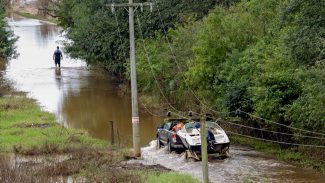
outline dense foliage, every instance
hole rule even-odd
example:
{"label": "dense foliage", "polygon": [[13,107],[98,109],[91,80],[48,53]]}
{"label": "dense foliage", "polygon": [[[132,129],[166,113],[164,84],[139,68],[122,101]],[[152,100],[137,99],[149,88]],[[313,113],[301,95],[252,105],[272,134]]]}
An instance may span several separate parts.
{"label": "dense foliage", "polygon": [[[204,103],[221,112],[232,112],[238,109],[286,125],[298,128],[325,133],[325,87],[324,83],[325,75],[324,55],[325,51],[325,1],[283,0],[243,0],[205,1],[194,0],[190,1],[180,0],[175,1],[153,0],[156,4],[152,13],[147,10],[136,13],[137,31],[137,62],[139,90],[142,94],[159,98],[162,103],[170,103],[183,110],[194,109]],[[105,0],[96,1],[88,0],[61,0],[57,15],[61,24],[65,29],[70,40],[66,47],[72,56],[85,59],[89,64],[101,64],[111,72],[128,75],[129,62],[125,62],[128,56],[128,15],[126,11],[116,8],[113,14],[108,5],[113,1]],[[237,114],[245,118],[248,125],[265,129],[297,134],[303,133],[241,114]],[[287,141],[303,140],[289,136],[283,139]],[[278,140],[278,136],[269,136]]]}
{"label": "dense foliage", "polygon": [[12,32],[8,30],[7,25],[7,23],[5,19],[6,5],[7,1],[5,0],[0,0],[0,60],[4,60],[9,58],[15,55],[15,51],[14,44],[16,40],[14,37]]}
{"label": "dense foliage", "polygon": [[[266,1],[254,0],[244,0],[231,7],[217,7],[202,21],[193,21],[170,30],[168,34],[173,52],[169,48],[168,42],[163,35],[159,34],[152,38],[147,38],[142,42],[138,41],[138,78],[141,91],[153,95],[161,95],[155,82],[156,78],[169,102],[188,105],[190,99],[192,103],[201,104],[196,98],[206,102],[216,110],[224,112],[231,112],[239,109],[282,124],[303,129],[325,133],[325,87],[324,83],[325,75],[324,65],[325,39],[324,33],[325,1],[313,1],[293,0],[288,2],[283,0],[270,0]],[[294,131],[266,121],[249,118],[249,125],[266,129],[298,134],[302,131]],[[292,137],[285,137],[286,141],[294,141]],[[162,103],[167,101],[161,98]],[[248,118],[242,113],[242,117]]]}
{"label": "dense foliage", "polygon": [[[66,42],[66,50],[74,57],[84,58],[90,65],[101,64],[111,72],[121,74],[124,70],[123,66],[128,56],[129,49],[128,32],[128,13],[124,8],[116,7],[112,13],[110,4],[126,2],[121,0],[116,1],[108,0],[101,0],[97,1],[89,0],[61,0],[58,8],[56,14],[59,18],[60,25],[64,27],[68,37],[71,42]],[[190,5],[187,0],[177,0],[171,1],[159,0],[151,1],[159,5],[154,5],[153,12],[150,12],[149,7],[144,7],[142,13],[138,7],[135,15],[141,19],[144,27],[143,33],[145,37],[154,36],[156,31],[162,32],[166,31],[170,28],[174,28],[176,23],[180,23],[186,21],[190,16],[194,19],[199,19],[206,15],[211,8],[215,5],[216,1],[212,0],[192,0]],[[161,24],[160,14],[164,23],[165,24]]]}
{"label": "dense foliage", "polygon": [[324,50],[325,46],[325,0],[307,0],[309,1],[301,0],[295,0],[290,2],[286,8],[283,16],[284,24],[290,28],[290,33],[286,42],[292,54],[294,61],[301,63],[313,65],[317,62],[325,62],[325,54]]}

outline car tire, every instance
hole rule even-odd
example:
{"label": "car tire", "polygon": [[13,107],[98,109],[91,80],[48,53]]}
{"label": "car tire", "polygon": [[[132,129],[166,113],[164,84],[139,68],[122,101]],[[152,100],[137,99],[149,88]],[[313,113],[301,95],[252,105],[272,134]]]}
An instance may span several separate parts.
{"label": "car tire", "polygon": [[158,135],[157,137],[157,149],[158,151],[161,147],[160,137]]}
{"label": "car tire", "polygon": [[168,147],[168,151],[171,152],[175,149],[171,146],[171,144],[169,140],[167,145]]}

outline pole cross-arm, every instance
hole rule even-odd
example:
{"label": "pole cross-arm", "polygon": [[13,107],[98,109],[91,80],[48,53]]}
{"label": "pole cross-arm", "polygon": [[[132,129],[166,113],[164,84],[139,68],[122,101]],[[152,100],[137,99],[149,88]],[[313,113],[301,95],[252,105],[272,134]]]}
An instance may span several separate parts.
{"label": "pole cross-arm", "polygon": [[147,6],[153,6],[153,3],[151,2],[144,2],[142,3],[131,3],[133,4],[126,3],[122,3],[114,4],[116,3],[108,4],[107,6],[122,7],[128,7],[132,6],[132,7]]}
{"label": "pole cross-arm", "polygon": [[133,0],[129,0],[129,3],[114,4],[110,4],[106,5],[109,7],[110,6],[113,13],[115,12],[115,7],[124,7],[124,8],[128,7],[129,19],[129,25],[130,47],[130,61],[131,89],[131,94],[132,116],[132,120],[133,142],[133,152],[135,157],[140,157],[141,155],[140,142],[140,131],[139,118],[138,109],[137,82],[136,75],[137,77],[136,70],[136,66],[135,45],[135,40],[134,19],[134,12],[139,6],[143,11],[143,6],[150,6],[150,10],[152,11],[153,3],[149,2],[139,3],[134,3]]}
{"label": "pole cross-arm", "polygon": [[143,7],[145,6],[149,6],[150,8],[150,12],[154,11],[153,10],[153,3],[151,2],[144,2],[142,3],[122,3],[114,4],[116,3],[108,4],[106,5],[109,7],[111,7],[111,11],[114,12],[115,12],[115,7],[133,7],[137,8],[140,7],[141,9],[141,11],[143,11]]}

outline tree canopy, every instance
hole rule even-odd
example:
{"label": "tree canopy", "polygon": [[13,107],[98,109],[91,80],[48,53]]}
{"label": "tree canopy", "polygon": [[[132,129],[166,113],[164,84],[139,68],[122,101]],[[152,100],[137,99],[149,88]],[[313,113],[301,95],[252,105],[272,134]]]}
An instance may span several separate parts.
{"label": "tree canopy", "polygon": [[[325,28],[323,19],[325,6],[323,2],[316,4],[309,1],[294,0],[289,2],[282,0],[270,0],[266,1],[252,0],[244,0],[234,6],[226,7],[217,6],[204,20],[192,21],[185,25],[181,25],[169,30],[168,34],[175,57],[169,48],[168,42],[163,35],[159,34],[152,38],[146,38],[143,42],[139,42],[137,57],[138,63],[140,91],[159,96],[159,91],[154,79],[157,79],[169,101],[177,100],[179,104],[186,104],[190,100],[195,104],[200,104],[195,95],[214,109],[221,112],[232,112],[238,109],[257,116],[289,126],[324,133],[325,129],[325,106],[324,83],[325,75],[323,54],[325,50],[323,30]],[[263,121],[250,118],[249,126],[257,126],[261,128],[299,134],[302,131],[296,131]],[[155,78],[148,70],[156,74]],[[149,55],[150,62],[146,61],[149,58],[145,55]]]}
{"label": "tree canopy", "polygon": [[7,23],[5,19],[5,15],[7,2],[8,1],[2,0],[0,2],[0,60],[5,60],[15,55],[15,51],[14,44],[16,42],[16,38],[14,37],[12,32],[9,29],[8,31]]}
{"label": "tree canopy", "polygon": [[[274,0],[262,1],[258,0],[190,1],[181,0],[171,1],[155,0],[154,12],[137,12],[140,24],[137,24],[137,62],[139,90],[143,95],[156,96],[161,102],[170,103],[183,110],[197,108],[203,101],[215,110],[222,112],[230,113],[239,109],[246,112],[287,126],[325,133],[325,87],[324,83],[325,75],[324,57],[325,49],[325,1],[283,0]],[[83,58],[90,64],[101,64],[112,72],[127,76],[129,71],[128,59],[128,35],[127,12],[122,9],[117,9],[112,13],[109,5],[113,1],[103,0],[98,1],[86,0],[62,0],[57,13],[60,23],[64,28],[69,39],[67,43],[67,50],[75,57]],[[260,120],[241,115],[252,126],[289,133],[298,134],[303,132],[297,131]],[[294,141],[295,137],[288,140]]]}
{"label": "tree canopy", "polygon": [[[123,66],[128,56],[129,49],[128,32],[128,12],[123,8],[115,7],[115,11],[111,12],[111,4],[125,2],[121,0],[116,1],[108,0],[101,0],[97,1],[89,0],[61,0],[58,8],[56,14],[59,18],[60,25],[64,27],[67,37],[70,41],[66,43],[66,50],[74,57],[83,58],[90,64],[101,64],[110,72],[122,74],[125,71]],[[173,28],[179,23],[185,22],[188,17],[193,17],[193,19],[200,19],[204,16],[213,8],[216,3],[214,0],[192,0],[190,5],[186,0],[165,1],[163,0],[154,0],[153,12],[149,12],[149,7],[145,7],[142,13],[139,8],[136,12],[136,16],[140,18],[143,25],[143,34],[146,38],[154,36],[156,32],[164,32],[171,28]],[[135,36],[139,37],[139,33]]]}

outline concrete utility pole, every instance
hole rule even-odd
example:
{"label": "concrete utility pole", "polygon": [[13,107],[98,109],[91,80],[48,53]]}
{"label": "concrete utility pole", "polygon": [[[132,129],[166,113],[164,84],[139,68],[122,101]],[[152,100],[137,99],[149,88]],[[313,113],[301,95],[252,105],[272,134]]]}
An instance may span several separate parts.
{"label": "concrete utility pole", "polygon": [[135,157],[139,157],[141,156],[140,145],[140,128],[139,123],[138,106],[137,91],[136,66],[135,47],[135,43],[134,22],[134,15],[135,9],[133,8],[141,7],[141,11],[143,8],[143,6],[150,6],[151,11],[152,9],[152,3],[133,3],[133,0],[129,0],[129,3],[115,4],[111,4],[112,11],[114,11],[114,7],[127,7],[129,8],[128,13],[129,11],[129,27],[130,45],[130,49],[131,81],[131,86],[132,108],[132,116],[133,138],[133,152]]}
{"label": "concrete utility pole", "polygon": [[208,164],[207,144],[207,138],[206,121],[206,117],[204,107],[202,107],[201,116],[201,121],[200,119],[201,126],[201,130],[200,128],[201,134],[201,147],[202,165],[203,179],[203,183],[208,183],[209,181]]}

